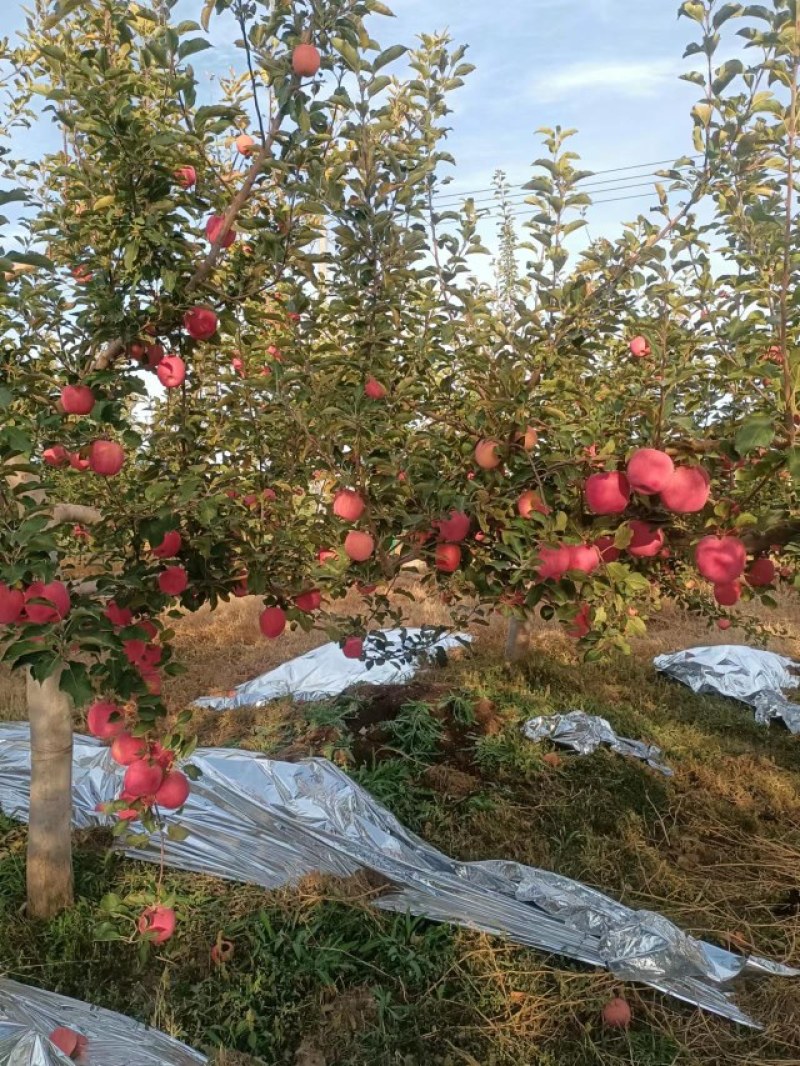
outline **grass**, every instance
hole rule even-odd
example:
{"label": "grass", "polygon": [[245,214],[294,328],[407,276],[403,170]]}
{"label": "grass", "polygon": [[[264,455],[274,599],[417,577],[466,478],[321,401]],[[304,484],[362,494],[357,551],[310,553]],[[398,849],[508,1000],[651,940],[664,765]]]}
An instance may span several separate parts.
{"label": "grass", "polygon": [[[237,745],[287,758],[321,753],[341,764],[415,832],[461,860],[503,857],[577,877],[632,906],[659,910],[692,933],[735,948],[800,963],[800,761],[796,740],[779,728],[757,727],[749,709],[721,699],[701,698],[654,675],[649,658],[658,651],[714,641],[698,622],[667,614],[631,659],[593,667],[577,663],[573,647],[546,629],[536,631],[533,652],[516,668],[498,661],[501,624],[482,632],[477,652],[408,686],[352,693],[341,699],[297,707],[283,700],[264,709],[197,715],[203,743]],[[800,981],[766,980],[740,985],[738,1000],[767,1026],[764,1032],[750,1032],[657,994],[555,956],[549,958],[477,932],[380,912],[369,904],[379,889],[372,878],[308,878],[298,886],[274,892],[169,872],[166,885],[178,900],[181,936],[144,957],[128,942],[95,940],[98,904],[106,893],[132,894],[153,884],[154,868],[107,855],[102,837],[81,834],[76,847],[77,906],[51,923],[34,923],[19,917],[24,897],[24,828],[0,819],[0,972],[139,1017],[217,1055],[220,1064],[258,1062],[298,1066],[595,1066],[786,1065],[800,1061]],[[256,605],[238,601],[212,616],[200,612],[180,625],[177,638],[190,669],[167,693],[173,708],[268,668],[274,650],[250,635]],[[555,767],[543,760],[552,746],[530,744],[519,733],[525,717],[576,707],[606,716],[620,733],[659,743],[676,775],[667,780],[641,764],[603,751],[586,758],[564,754]],[[631,1002],[635,1022],[626,1034],[603,1029],[598,1019],[602,1003],[617,992]],[[798,656],[800,632],[786,603],[783,620],[788,633],[770,646]],[[0,717],[21,717],[20,689],[0,685]],[[220,934],[236,946],[230,964],[213,966],[209,950]],[[315,638],[301,634],[280,649],[284,658],[307,649]],[[435,621],[435,608],[421,603],[426,621]]]}

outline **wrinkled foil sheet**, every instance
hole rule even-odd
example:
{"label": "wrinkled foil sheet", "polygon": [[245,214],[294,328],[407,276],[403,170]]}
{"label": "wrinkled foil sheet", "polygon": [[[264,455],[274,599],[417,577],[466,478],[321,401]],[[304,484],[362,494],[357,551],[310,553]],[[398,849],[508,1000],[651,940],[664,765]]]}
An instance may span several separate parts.
{"label": "wrinkled foil sheet", "polygon": [[291,697],[298,701],[308,701],[334,697],[355,684],[383,684],[404,683],[411,680],[421,666],[439,654],[461,648],[471,642],[472,637],[462,633],[441,635],[439,629],[403,628],[371,633],[364,641],[364,661],[347,659],[337,643],[328,643],[288,662],[237,687],[231,697],[202,697],[195,702],[197,706],[221,711],[260,705],[279,698]]}
{"label": "wrinkled foil sheet", "polygon": [[667,776],[672,776],[673,772],[662,760],[661,748],[643,742],[618,736],[606,718],[589,715],[579,709],[568,713],[535,717],[525,722],[522,728],[523,734],[535,743],[547,738],[557,744],[568,747],[583,755],[589,755],[605,744],[619,754],[643,760],[653,769]]}
{"label": "wrinkled foil sheet", "polygon": [[[459,863],[413,834],[334,764],[319,758],[290,764],[236,749],[198,749],[190,761],[202,772],[179,819],[188,834],[183,841],[164,840],[165,860],[171,866],[272,888],[292,883],[313,872],[348,876],[366,868],[381,875],[393,886],[376,905],[498,934],[525,946],[607,968],[621,978],[638,981],[742,1024],[755,1025],[736,1005],[725,983],[741,973],[797,976],[800,971],[755,957],[742,957],[690,937],[661,915],[630,909],[591,888],[555,874],[505,861]],[[104,824],[108,819],[94,810],[97,803],[110,800],[119,789],[121,774],[104,746],[90,738],[76,736],[74,764],[74,821],[77,826]],[[26,724],[0,724],[0,806],[9,816],[26,819],[29,782],[29,732]],[[133,857],[159,862],[161,842],[155,835],[146,846],[127,852]]]}
{"label": "wrinkled foil sheet", "polygon": [[767,726],[773,720],[780,719],[793,734],[800,734],[800,703],[792,702],[782,690],[800,687],[800,663],[771,652],[734,645],[695,648],[656,657],[653,662],[657,670],[686,685],[698,694],[726,696],[744,703],[754,708],[756,721]]}
{"label": "wrinkled foil sheet", "polygon": [[207,1062],[205,1057],[161,1032],[120,1014],[0,977],[0,1066],[66,1066],[72,1061],[50,1042],[48,1037],[56,1028],[67,1027],[86,1037],[89,1045],[79,1061],[82,1066],[196,1066]]}

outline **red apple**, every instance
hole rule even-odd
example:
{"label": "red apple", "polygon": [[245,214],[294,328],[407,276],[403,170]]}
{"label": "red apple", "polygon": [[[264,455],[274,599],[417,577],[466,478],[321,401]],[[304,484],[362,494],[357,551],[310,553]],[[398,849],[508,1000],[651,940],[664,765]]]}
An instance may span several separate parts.
{"label": "red apple", "polygon": [[12,588],[0,582],[0,625],[14,624],[21,619],[25,603],[25,594],[20,590]]}
{"label": "red apple", "polygon": [[600,564],[600,554],[596,546],[592,545],[581,544],[568,547],[569,557],[569,563],[568,570],[575,571],[579,571],[588,574],[592,573]]}
{"label": "red apple", "polygon": [[221,939],[211,947],[210,954],[211,961],[216,965],[223,965],[229,961],[233,957],[234,951],[234,944],[229,940],[225,939]]}
{"label": "red apple", "polygon": [[657,449],[649,448],[643,448],[635,452],[631,457],[627,465],[627,475],[630,486],[634,491],[647,494],[659,493],[670,481],[674,473],[674,463],[668,454]]}
{"label": "red apple", "polygon": [[188,576],[186,571],[182,566],[176,565],[167,568],[158,575],[158,584],[162,593],[169,596],[177,596],[183,593],[188,586]]}
{"label": "red apple", "polygon": [[532,426],[527,426],[526,430],[517,435],[517,439],[522,445],[523,448],[527,453],[533,450],[538,441],[538,432]]}
{"label": "red apple", "polygon": [[138,932],[159,945],[167,941],[174,933],[176,926],[176,915],[172,908],[160,905],[146,908],[142,913],[138,922]]}
{"label": "red apple", "polygon": [[159,380],[165,387],[169,389],[176,388],[182,385],[186,376],[186,367],[182,358],[176,355],[168,355],[163,358],[156,368],[156,373]]}
{"label": "red apple", "polygon": [[692,513],[700,511],[706,506],[710,493],[710,479],[704,468],[697,466],[691,467],[676,467],[672,477],[668,483],[661,491],[661,501],[667,509],[676,513]]}
{"label": "red apple", "polygon": [[746,549],[742,541],[735,537],[723,537],[707,536],[700,540],[695,549],[695,559],[699,572],[708,580],[715,584],[726,584],[734,581],[742,575],[746,564]]}
{"label": "red apple", "polygon": [[632,1016],[630,1007],[624,999],[618,997],[612,999],[603,1007],[602,1014],[603,1023],[610,1028],[628,1028],[630,1024]]}
{"label": "red apple", "polygon": [[91,704],[87,712],[87,727],[91,735],[101,739],[110,739],[122,733],[124,729],[124,713],[118,705],[108,701],[98,700]]}
{"label": "red apple", "polygon": [[90,283],[93,278],[93,274],[85,265],[77,265],[71,272],[75,283],[79,285],[84,285]]}
{"label": "red apple", "polygon": [[722,618],[717,621],[717,627],[722,631],[726,631],[731,627],[731,623],[730,619]]}
{"label": "red apple", "polygon": [[244,363],[241,357],[236,356],[232,358],[231,363],[233,369],[240,377],[244,377]]}
{"label": "red apple", "polygon": [[259,624],[262,634],[269,639],[274,639],[280,636],[284,631],[286,624],[286,615],[282,608],[278,606],[273,606],[264,608],[259,617]]}
{"label": "red apple", "polygon": [[134,736],[127,732],[121,732],[113,738],[110,750],[112,758],[120,765],[128,766],[137,761],[143,760],[147,753],[148,748],[147,743],[143,738]]}
{"label": "red apple", "polygon": [[538,575],[540,579],[545,580],[550,579],[559,581],[570,568],[571,558],[570,548],[566,546],[559,546],[554,548],[539,546],[538,555],[540,562],[538,569]]}
{"label": "red apple", "polygon": [[745,579],[751,587],[765,587],[771,585],[775,580],[777,571],[773,562],[765,556],[754,560],[747,571]]}
{"label": "red apple", "polygon": [[[159,366],[165,355],[164,348],[159,342],[135,347],[132,345],[130,350],[133,357],[143,364],[145,368],[151,370],[155,369]],[[141,349],[141,354],[137,355],[138,350]]]}
{"label": "red apple", "polygon": [[627,550],[633,557],[647,558],[657,556],[664,546],[665,539],[663,529],[652,527],[648,522],[633,520],[629,524],[633,535]]}
{"label": "red apple", "polygon": [[320,549],[317,553],[317,559],[320,564],[324,565],[337,559],[337,552],[330,549]]}
{"label": "red apple", "polygon": [[220,241],[220,235],[222,232],[225,222],[225,217],[220,215],[211,215],[207,221],[205,228],[206,237],[213,245],[218,243],[221,248],[227,248],[231,246],[236,238],[236,231],[231,227],[228,228],[224,236]]}
{"label": "red apple", "polygon": [[241,155],[246,157],[251,155],[255,148],[255,142],[252,136],[245,133],[242,133],[235,138],[235,143],[236,149]]}
{"label": "red apple", "polygon": [[128,608],[119,607],[113,600],[108,603],[104,612],[105,616],[115,628],[122,628],[131,625],[133,618],[133,612]]}
{"label": "red apple", "polygon": [[183,323],[186,331],[194,340],[207,340],[216,332],[218,325],[218,318],[214,311],[204,306],[195,306],[184,314]]}
{"label": "red apple", "polygon": [[437,570],[446,573],[451,573],[459,568],[461,561],[461,548],[456,544],[444,543],[437,545],[435,555],[435,565]]}
{"label": "red apple", "polygon": [[496,440],[490,439],[482,439],[476,446],[474,452],[475,460],[482,469],[489,470],[493,469],[500,465],[501,458],[498,452],[500,445]]}
{"label": "red apple", "polygon": [[365,509],[365,502],[357,491],[350,489],[341,489],[334,495],[332,508],[334,515],[348,522],[356,522],[362,515]]}
{"label": "red apple", "polygon": [[345,552],[352,561],[359,562],[364,562],[373,554],[375,547],[375,543],[373,538],[370,534],[360,531],[349,531],[345,539],[343,547]]}
{"label": "red apple", "polygon": [[128,660],[132,665],[139,665],[143,663],[146,655],[147,643],[143,640],[136,638],[126,639],[122,644],[123,653]]}
{"label": "red apple", "polygon": [[185,165],[176,169],[173,173],[175,180],[182,188],[187,189],[195,185],[197,180],[196,169],[190,165]]}
{"label": "red apple", "polygon": [[360,659],[363,654],[363,648],[364,642],[362,637],[352,636],[346,639],[343,645],[342,651],[345,657],[349,659]]}
{"label": "red apple", "polygon": [[114,476],[119,473],[125,462],[125,452],[122,446],[116,442],[105,440],[96,440],[89,446],[88,463],[92,471],[101,476],[106,477]]}
{"label": "red apple", "polygon": [[615,545],[614,537],[608,536],[601,536],[594,541],[594,545],[597,549],[600,555],[602,562],[606,563],[613,562],[619,559],[621,552]]}
{"label": "red apple", "polygon": [[729,582],[718,583],[714,585],[714,597],[717,603],[726,607],[734,606],[738,602],[741,597],[741,586],[738,580]]}
{"label": "red apple", "polygon": [[135,760],[128,765],[123,778],[123,786],[126,792],[134,799],[153,796],[159,788],[164,778],[164,773],[161,766],[145,758]]}
{"label": "red apple", "polygon": [[436,531],[440,540],[455,543],[462,542],[468,535],[472,519],[466,514],[455,509],[450,511],[449,517],[445,519],[440,519],[431,523]]}
{"label": "red apple", "polygon": [[583,603],[573,618],[571,623],[566,631],[567,635],[575,639],[582,639],[591,631],[590,610],[588,603]]}
{"label": "red apple", "polygon": [[242,576],[233,587],[233,595],[237,598],[242,598],[249,595],[249,591],[247,575]]}
{"label": "red apple", "polygon": [[633,356],[639,358],[651,355],[651,348],[645,337],[639,335],[632,338],[629,344],[629,350]]}
{"label": "red apple", "polygon": [[622,513],[626,508],[630,500],[630,485],[625,474],[617,471],[593,474],[585,482],[585,493],[588,507],[594,513],[599,515]]}
{"label": "red apple", "polygon": [[69,465],[70,456],[68,450],[61,445],[54,445],[49,448],[45,449],[42,456],[45,463],[52,467],[61,467]]}
{"label": "red apple", "polygon": [[162,783],[154,795],[157,806],[168,809],[176,809],[184,805],[190,793],[190,784],[188,778],[181,772],[177,770],[172,770],[165,775]]}
{"label": "red apple", "polygon": [[300,77],[312,77],[319,71],[321,63],[321,57],[319,52],[316,47],[309,43],[301,43],[294,48],[292,54],[292,67],[294,74]]}
{"label": "red apple", "polygon": [[294,604],[300,610],[306,613],[312,613],[321,607],[322,597],[320,590],[310,590],[294,597]]}
{"label": "red apple", "polygon": [[174,529],[166,533],[161,541],[157,546],[152,548],[152,553],[155,557],[163,559],[175,557],[180,552],[182,545],[182,541],[180,533]]}
{"label": "red apple", "polygon": [[552,509],[543,501],[538,493],[531,490],[526,490],[518,497],[517,504],[517,510],[520,516],[527,519],[534,512],[546,515],[550,513]]}
{"label": "red apple", "polygon": [[387,389],[378,380],[371,376],[369,376],[366,381],[364,388],[364,392],[367,397],[371,399],[378,400],[384,399],[387,394]]}
{"label": "red apple", "polygon": [[48,1037],[49,1042],[59,1049],[67,1058],[76,1059],[82,1057],[88,1046],[88,1041],[86,1037],[70,1028],[61,1026],[53,1030]]}
{"label": "red apple", "polygon": [[85,415],[91,412],[95,404],[95,398],[92,389],[84,385],[68,385],[61,388],[60,397],[61,404],[65,413],[75,415]]}
{"label": "red apple", "polygon": [[89,459],[77,452],[69,454],[69,465],[74,469],[81,471],[86,471],[89,467]]}
{"label": "red apple", "polygon": [[[64,619],[69,613],[71,605],[69,592],[65,584],[59,581],[53,581],[46,584],[40,581],[31,584],[24,593],[26,618],[34,624],[42,624],[58,622]],[[44,600],[46,603],[35,603],[34,600]]]}

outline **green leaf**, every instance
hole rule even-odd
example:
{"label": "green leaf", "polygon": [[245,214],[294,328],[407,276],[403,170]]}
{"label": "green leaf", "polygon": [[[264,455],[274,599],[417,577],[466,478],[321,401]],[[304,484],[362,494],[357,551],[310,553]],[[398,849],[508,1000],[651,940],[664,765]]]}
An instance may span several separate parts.
{"label": "green leaf", "polygon": [[736,17],[742,14],[744,6],[740,3],[729,2],[724,4],[714,15],[713,20],[713,25],[716,30],[732,17]]}
{"label": "green leaf", "polygon": [[43,268],[52,271],[56,269],[54,263],[45,255],[35,252],[29,252],[20,253],[14,252],[9,253],[9,257],[15,262]]}
{"label": "green leaf", "polygon": [[54,27],[65,17],[79,6],[82,0],[59,0],[55,7],[54,11],[46,20],[44,24],[45,29],[50,29]]}
{"label": "green leaf", "polygon": [[24,190],[18,188],[5,191],[0,191],[0,205],[4,205],[11,202],[27,202],[28,196]]}
{"label": "green leaf", "polygon": [[399,45],[395,45],[386,49],[378,55],[373,64],[373,71],[377,71],[405,54],[408,50],[406,46]]}
{"label": "green leaf", "polygon": [[793,480],[800,483],[800,446],[795,446],[787,450],[786,457],[786,465]]}
{"label": "green leaf", "polygon": [[167,837],[171,840],[178,842],[186,840],[189,836],[189,832],[185,827],[175,824],[170,824],[167,829]]}
{"label": "green leaf", "polygon": [[0,386],[0,408],[4,408],[10,405],[13,399],[13,393],[7,388],[3,386]]}
{"label": "green leaf", "polygon": [[357,74],[361,70],[361,64],[357,50],[350,44],[346,41],[340,38],[333,38],[331,43],[350,69]]}
{"label": "green leaf", "polygon": [[712,85],[712,91],[715,95],[719,95],[735,77],[743,72],[744,66],[740,60],[736,59],[728,61],[717,69]]}
{"label": "green leaf", "polygon": [[371,13],[377,14],[389,17],[396,17],[393,11],[379,0],[367,0],[368,7]]}
{"label": "green leaf", "polygon": [[765,414],[752,417],[743,423],[735,437],[735,447],[738,455],[745,455],[759,448],[770,446],[774,437],[774,428],[773,419]]}
{"label": "green leaf", "polygon": [[60,688],[70,696],[76,707],[80,708],[84,706],[92,699],[93,691],[86,668],[82,663],[74,662],[67,665],[62,673],[60,681]]}
{"label": "green leaf", "polygon": [[685,16],[697,22],[702,24],[705,13],[705,8],[704,4],[695,0],[684,0],[679,11],[679,16]]}
{"label": "green leaf", "polygon": [[202,38],[195,38],[180,45],[178,51],[178,55],[180,59],[184,59],[191,55],[201,52],[211,47],[211,43]]}

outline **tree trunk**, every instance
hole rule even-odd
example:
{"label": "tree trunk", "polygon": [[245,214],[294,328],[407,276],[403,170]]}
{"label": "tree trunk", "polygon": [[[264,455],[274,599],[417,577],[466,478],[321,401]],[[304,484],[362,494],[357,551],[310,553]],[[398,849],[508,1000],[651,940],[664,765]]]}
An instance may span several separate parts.
{"label": "tree trunk", "polygon": [[73,754],[71,700],[59,687],[60,672],[56,673],[40,684],[27,675],[27,701],[31,740],[31,770],[27,865],[27,890],[28,916],[49,919],[73,903],[73,882],[71,840],[72,806],[72,762]]}
{"label": "tree trunk", "polygon": [[504,656],[506,662],[516,662],[522,658],[527,650],[529,641],[529,632],[526,624],[517,618],[511,618],[509,623]]}

